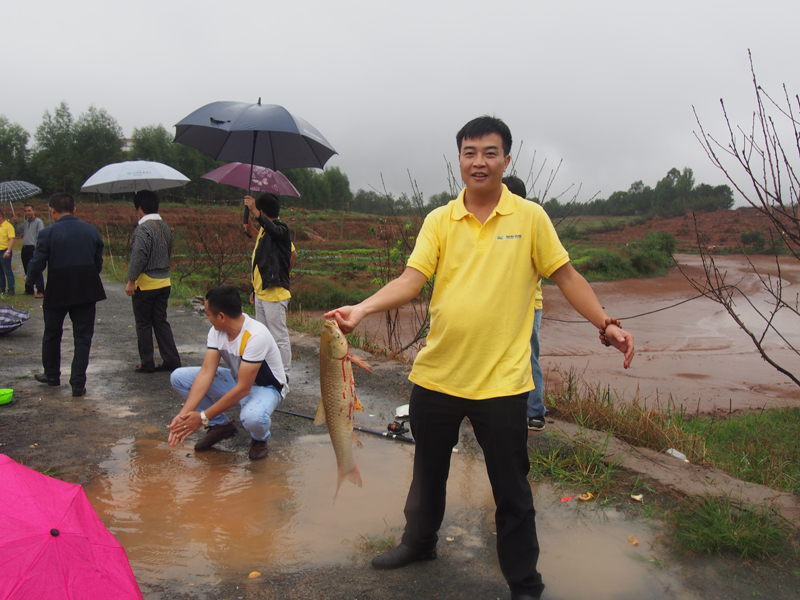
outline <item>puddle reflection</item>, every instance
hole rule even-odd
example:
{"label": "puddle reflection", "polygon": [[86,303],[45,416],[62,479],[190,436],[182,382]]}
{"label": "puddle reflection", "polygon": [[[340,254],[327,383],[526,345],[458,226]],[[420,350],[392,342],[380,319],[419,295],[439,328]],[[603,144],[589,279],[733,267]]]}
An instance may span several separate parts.
{"label": "puddle reflection", "polygon": [[[360,489],[345,482],[334,505],[333,500],[336,481],[334,455],[327,435],[300,436],[291,446],[273,449],[268,460],[251,463],[242,452],[214,451],[195,454],[191,449],[171,449],[160,439],[123,440],[113,448],[113,456],[102,465],[108,476],[96,480],[86,490],[102,520],[126,549],[137,580],[144,584],[175,580],[190,584],[214,584],[228,577],[243,577],[251,571],[271,572],[292,571],[334,564],[349,564],[359,536],[400,535],[404,520],[402,511],[412,471],[414,447],[362,435],[363,449],[354,449],[365,486]],[[560,503],[560,493],[547,485],[534,486],[538,530],[542,551],[539,566],[544,574],[549,596],[556,598],[672,598],[682,588],[671,569],[660,568],[659,552],[652,547],[654,535],[649,525],[630,520],[613,509],[596,510],[596,504]],[[494,505],[483,462],[464,453],[454,454],[448,488],[448,507],[441,538],[451,560],[459,561],[485,549],[493,528]],[[488,553],[495,569],[499,570],[493,548]],[[627,539],[634,535],[640,543],[636,548]],[[680,598],[694,597],[684,589]]]}

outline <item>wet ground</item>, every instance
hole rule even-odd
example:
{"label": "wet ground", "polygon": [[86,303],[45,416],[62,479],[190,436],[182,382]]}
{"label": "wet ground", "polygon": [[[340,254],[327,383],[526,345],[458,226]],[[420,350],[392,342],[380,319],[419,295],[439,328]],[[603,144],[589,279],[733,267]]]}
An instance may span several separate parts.
{"label": "wet ground", "polygon": [[[166,444],[165,427],[182,403],[169,386],[167,374],[136,375],[137,354],[130,305],[121,285],[107,285],[109,300],[98,305],[98,319],[85,398],[72,399],[68,385],[53,389],[34,382],[32,374],[40,369],[41,317],[34,306],[31,320],[15,333],[0,339],[0,387],[15,387],[15,404],[0,407],[0,451],[29,466],[58,469],[61,478],[83,484],[102,520],[126,548],[145,598],[508,598],[508,592],[498,566],[494,546],[493,503],[481,457],[467,426],[463,428],[448,487],[449,501],[437,561],[392,572],[378,572],[369,567],[369,542],[400,535],[402,508],[410,477],[413,446],[360,434],[365,447],[355,452],[365,487],[344,484],[334,504],[335,460],[326,434],[306,419],[276,413],[269,459],[254,464],[246,460],[247,438],[242,432],[213,451],[195,454],[189,446],[172,450]],[[559,500],[564,493],[545,485],[534,485],[546,598],[741,598],[768,591],[774,598],[795,597],[782,583],[764,583],[758,572],[727,560],[675,560],[659,542],[659,525],[632,519],[616,509]],[[697,379],[679,377],[670,366],[679,350],[657,351],[658,327],[641,319],[626,322],[641,349],[632,370],[623,373],[619,359],[599,346],[588,351],[573,330],[578,326],[594,345],[596,336],[589,326],[544,324],[543,333],[545,365],[568,360],[552,351],[559,339],[577,350],[572,361],[633,384],[637,372],[657,372],[657,361],[670,370],[659,381],[688,382],[671,388],[677,394],[693,395]],[[356,369],[355,377],[367,412],[359,416],[359,425],[383,431],[396,406],[408,402],[407,364],[371,359],[375,374]],[[316,409],[318,381],[316,339],[295,335],[292,391],[280,408],[309,416]],[[172,308],[169,316],[186,366],[201,363],[208,322],[190,309]],[[620,299],[622,309],[643,312],[644,307],[681,300],[674,278],[651,283],[665,293],[630,292],[611,283],[598,290],[602,298]],[[693,337],[697,323],[710,318],[692,303],[694,320],[674,319],[672,327],[660,326],[674,340]],[[696,361],[710,351],[708,378],[723,381],[725,369],[712,368],[720,350],[684,350],[692,359],[680,372],[703,374]],[[763,405],[785,388],[777,375],[759,371],[746,378],[763,377],[764,388],[750,391]],[[547,314],[557,315],[558,303],[548,289],[545,299]],[[697,336],[700,341],[712,331],[729,331],[723,322]],[[72,351],[64,344],[64,382]],[[724,354],[726,360],[749,351],[742,348]],[[608,359],[604,372],[593,363]],[[262,575],[248,580],[252,570]]]}

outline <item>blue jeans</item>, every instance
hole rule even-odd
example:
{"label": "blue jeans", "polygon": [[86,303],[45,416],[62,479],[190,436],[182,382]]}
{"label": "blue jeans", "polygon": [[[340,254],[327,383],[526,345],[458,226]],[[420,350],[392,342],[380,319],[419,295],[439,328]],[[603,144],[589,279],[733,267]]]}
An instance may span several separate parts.
{"label": "blue jeans", "polygon": [[0,250],[0,292],[6,292],[6,279],[7,281],[7,288],[9,293],[15,293],[15,280],[11,264],[13,256],[13,252],[10,252],[8,258],[3,257],[6,250]]}
{"label": "blue jeans", "polygon": [[[283,397],[274,387],[253,385],[249,394],[239,401],[240,413],[240,420],[253,439],[264,441],[270,437],[271,415],[277,407]],[[198,412],[206,410],[235,386],[236,382],[230,370],[226,368],[218,368],[212,384],[206,395],[195,410]],[[172,372],[170,380],[172,386],[185,400],[188,396],[192,385],[200,370],[200,367],[183,367]],[[210,425],[222,425],[230,421],[223,413],[210,420]]]}
{"label": "blue jeans", "polygon": [[543,402],[543,376],[539,361],[540,348],[539,339],[539,332],[542,314],[542,309],[536,309],[533,329],[531,337],[531,368],[535,389],[529,392],[527,403],[527,418],[534,418],[543,419],[546,413],[546,409]]}

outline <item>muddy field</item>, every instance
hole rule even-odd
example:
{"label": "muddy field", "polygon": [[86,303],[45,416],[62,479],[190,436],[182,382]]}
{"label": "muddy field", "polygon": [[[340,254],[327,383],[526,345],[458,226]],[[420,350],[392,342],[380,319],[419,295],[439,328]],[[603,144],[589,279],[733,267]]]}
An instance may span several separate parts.
{"label": "muddy field", "polygon": [[[371,544],[401,533],[402,507],[410,476],[413,446],[368,436],[356,454],[365,483],[361,489],[346,484],[334,505],[335,463],[326,435],[306,419],[276,413],[269,459],[255,464],[246,460],[247,437],[241,432],[214,451],[195,455],[190,448],[169,449],[164,428],[181,405],[163,373],[144,375],[132,371],[138,361],[130,304],[120,284],[107,284],[109,300],[99,304],[86,398],[72,399],[67,385],[54,389],[36,383],[31,375],[40,369],[41,301],[31,301],[32,318],[21,330],[0,339],[0,387],[15,388],[15,404],[0,407],[0,451],[31,467],[54,469],[60,478],[83,484],[101,518],[126,548],[145,598],[337,599],[508,598],[494,551],[493,503],[479,452],[466,424],[453,463],[439,560],[393,572],[375,572],[369,565]],[[677,274],[665,278],[596,285],[602,303],[636,335],[638,351],[631,370],[622,371],[620,357],[599,345],[591,326],[545,321],[542,331],[544,369],[552,374],[574,366],[589,380],[608,381],[621,391],[639,390],[648,397],[670,395],[707,411],[770,405],[800,405],[799,393],[764,365],[715,306],[703,299],[647,317],[629,317],[673,304],[693,295]],[[758,592],[776,598],[796,598],[796,578],[765,565],[744,566],[730,559],[678,560],[659,541],[659,525],[632,519],[624,510],[560,503],[561,492],[544,485],[534,485],[542,552],[540,564],[547,587],[544,598],[746,598]],[[407,364],[372,358],[375,374],[356,371],[359,395],[367,408],[358,424],[383,431],[397,406],[408,402]],[[312,415],[318,399],[317,339],[295,334],[292,390],[280,409]],[[185,366],[201,363],[208,322],[189,307],[172,307],[169,315]],[[556,292],[545,289],[545,317],[571,319]],[[70,344],[64,344],[63,373],[69,372]],[[641,542],[636,549],[627,542],[632,534]],[[799,276],[795,270],[788,282],[796,286]],[[262,575],[248,580],[252,570]]]}

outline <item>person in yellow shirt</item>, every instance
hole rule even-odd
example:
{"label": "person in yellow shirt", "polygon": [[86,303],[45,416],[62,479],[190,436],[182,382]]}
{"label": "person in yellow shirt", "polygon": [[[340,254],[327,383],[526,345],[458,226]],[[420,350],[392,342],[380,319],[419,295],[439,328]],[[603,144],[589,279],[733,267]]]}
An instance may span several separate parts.
{"label": "person in yellow shirt", "polygon": [[[127,277],[126,292],[131,298],[136,327],[138,349],[141,362],[134,370],[139,373],[151,373],[157,371],[173,371],[181,366],[181,361],[167,317],[168,300],[171,292],[170,261],[172,250],[172,237],[171,230],[158,213],[160,200],[152,190],[141,190],[134,195],[134,207],[140,218],[131,240],[131,255]],[[162,360],[160,365],[155,365],[153,338],[154,333]]]}
{"label": "person in yellow shirt", "polygon": [[528,393],[533,387],[530,363],[530,335],[533,327],[535,287],[540,275],[553,279],[572,306],[601,332],[601,338],[624,354],[623,366],[627,369],[634,355],[633,336],[619,328],[619,321],[608,318],[587,281],[572,267],[552,224],[540,206],[511,194],[501,181],[510,162],[511,132],[502,120],[486,116],[469,121],[457,134],[458,162],[465,187],[457,199],[427,215],[404,273],[358,305],[341,307],[323,315],[335,319],[344,333],[352,332],[367,315],[397,308],[416,298],[427,280],[437,274],[430,305],[431,324],[426,347],[417,355],[409,379],[415,384],[410,397],[410,424],[416,443],[412,481],[405,506],[406,528],[399,546],[372,559],[374,569],[396,569],[414,562],[436,559],[437,534],[445,512],[445,495],[452,448],[458,443],[461,420],[469,418],[482,449],[496,504],[497,551],[501,569],[508,583],[512,600],[539,598],[545,586],[537,569],[539,550],[528,470],[526,411]]}
{"label": "person in yellow shirt", "polygon": [[[544,386],[543,375],[539,361],[540,350],[539,333],[542,316],[543,304],[542,283],[540,277],[536,284],[534,299],[534,320],[533,329],[530,341],[531,349],[531,364],[532,376],[535,387],[529,393],[527,405],[527,426],[530,431],[541,431],[545,429],[545,421],[546,409],[544,405]],[[516,176],[503,177],[503,182],[511,193],[525,199],[527,198],[527,191],[524,182]]]}
{"label": "person in yellow shirt", "polygon": [[[291,349],[286,317],[291,296],[289,289],[290,285],[290,273],[298,256],[291,240],[291,232],[288,226],[280,220],[280,205],[278,196],[266,192],[256,200],[251,196],[245,196],[245,204],[250,210],[251,220],[244,226],[251,236],[257,235],[251,261],[253,292],[250,300],[255,306],[255,319],[267,327],[279,348],[287,380],[291,369]],[[253,220],[260,227],[258,232],[253,224]]]}
{"label": "person in yellow shirt", "polygon": [[13,255],[12,251],[16,240],[16,234],[14,226],[6,220],[3,211],[0,209],[0,293],[6,293],[6,287],[8,295],[15,295],[15,280],[11,263]]}

